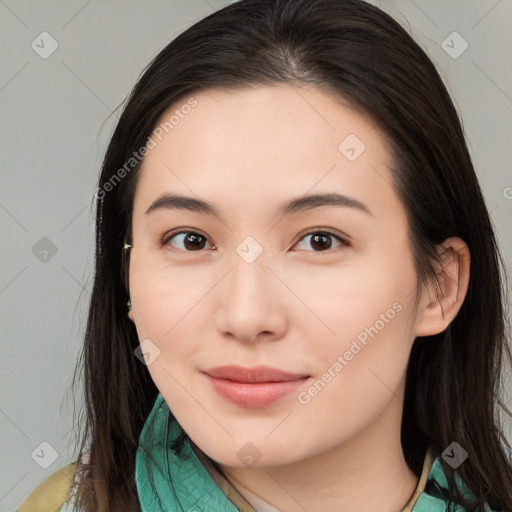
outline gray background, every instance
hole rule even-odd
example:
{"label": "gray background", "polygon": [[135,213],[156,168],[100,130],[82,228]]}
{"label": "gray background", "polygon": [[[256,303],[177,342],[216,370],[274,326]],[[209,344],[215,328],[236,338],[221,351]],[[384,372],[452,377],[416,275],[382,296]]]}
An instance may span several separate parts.
{"label": "gray background", "polygon": [[[72,425],[73,403],[66,394],[83,334],[92,279],[94,228],[92,198],[102,157],[119,113],[108,116],[129,92],[144,67],[172,38],[196,21],[229,2],[210,0],[156,0],[148,3],[92,0],[53,1],[0,0],[0,27],[3,64],[0,80],[1,146],[3,167],[0,197],[0,218],[3,248],[0,281],[2,356],[0,360],[1,396],[0,510],[13,511],[31,490],[54,471],[71,461],[73,439],[69,433]],[[372,1],[392,15],[408,29],[437,65],[462,116],[472,157],[498,234],[509,273],[512,250],[510,149],[512,138],[512,72],[510,64],[512,3],[505,0],[399,1]],[[59,457],[45,470],[30,455],[45,441],[57,451]],[[46,31],[58,42],[57,50],[44,59],[30,45],[39,43],[39,53],[50,50],[50,40],[38,36]],[[464,42],[452,32],[457,31],[470,46],[457,58]]]}

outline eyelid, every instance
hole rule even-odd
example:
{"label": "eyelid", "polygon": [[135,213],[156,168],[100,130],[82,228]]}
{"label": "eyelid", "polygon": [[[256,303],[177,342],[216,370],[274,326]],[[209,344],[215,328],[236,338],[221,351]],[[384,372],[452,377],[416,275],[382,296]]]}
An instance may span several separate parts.
{"label": "eyelid", "polygon": [[348,237],[347,237],[329,229],[319,228],[307,230],[304,234],[299,235],[298,241],[293,244],[292,247],[302,242],[306,238],[313,235],[318,234],[323,234],[331,237],[338,241],[341,246],[341,249],[340,247],[332,249],[332,248],[322,251],[304,251],[315,255],[330,254],[335,253],[344,248],[351,247],[351,244]]}
{"label": "eyelid", "polygon": [[[179,228],[175,231],[172,230],[167,232],[163,235],[160,243],[162,247],[167,246],[172,238],[177,235],[184,234],[193,233],[199,235],[203,237],[216,249],[215,245],[211,242],[209,237],[199,230],[194,228],[190,228],[184,227],[186,228]],[[201,252],[203,251],[180,251],[182,252]]]}
{"label": "eyelid", "polygon": [[347,245],[351,245],[350,238],[349,236],[332,228],[327,228],[320,226],[314,226],[301,231],[297,236],[298,240],[300,241],[304,238],[309,235],[321,233],[327,234],[332,236]]}

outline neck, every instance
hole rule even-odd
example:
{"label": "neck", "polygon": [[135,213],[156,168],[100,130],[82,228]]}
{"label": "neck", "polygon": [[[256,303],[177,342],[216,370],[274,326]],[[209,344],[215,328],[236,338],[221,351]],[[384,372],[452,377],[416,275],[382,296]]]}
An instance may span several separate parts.
{"label": "neck", "polygon": [[224,475],[241,494],[247,489],[278,509],[289,512],[320,511],[325,512],[335,511],[352,512],[395,512],[404,508],[411,498],[420,479],[408,468],[404,458],[400,440],[402,401],[394,396],[388,406],[374,422],[354,437],[327,451],[295,462],[275,467],[257,468],[244,468],[220,466]]}

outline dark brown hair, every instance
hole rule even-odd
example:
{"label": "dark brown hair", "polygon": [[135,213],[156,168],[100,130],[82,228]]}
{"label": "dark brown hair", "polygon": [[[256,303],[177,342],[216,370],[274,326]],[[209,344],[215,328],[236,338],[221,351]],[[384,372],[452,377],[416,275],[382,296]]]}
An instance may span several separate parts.
{"label": "dark brown hair", "polygon": [[[393,185],[406,209],[410,225],[410,243],[419,280],[434,279],[433,265],[438,257],[436,246],[453,235],[464,239],[472,253],[469,289],[458,315],[442,334],[415,340],[408,365],[402,425],[402,446],[408,466],[419,475],[427,446],[437,456],[455,440],[468,452],[469,458],[455,471],[440,458],[454,496],[470,510],[481,509],[485,500],[495,509],[512,510],[512,466],[506,450],[511,449],[500,428],[500,410],[509,413],[500,400],[502,363],[512,361],[504,311],[504,269],[486,205],[469,154],[459,117],[443,82],[430,59],[400,24],[381,10],[361,0],[242,0],[210,15],[180,34],[154,58],[137,82],[127,101],[104,158],[96,196],[96,251],[94,283],[84,344],[73,383],[83,382],[85,397],[84,429],[77,457],[88,451],[91,463],[83,465],[78,504],[85,512],[138,511],[134,471],[138,437],[158,392],[145,366],[133,354],[140,341],[125,308],[129,295],[121,258],[124,240],[130,240],[133,199],[140,165],[136,165],[113,187],[106,186],[136,151],[143,147],[161,115],[172,105],[198,91],[210,88],[239,88],[280,83],[306,84],[338,96],[372,119],[387,138],[393,159]],[[458,493],[453,479],[456,471],[478,499],[468,504]]]}

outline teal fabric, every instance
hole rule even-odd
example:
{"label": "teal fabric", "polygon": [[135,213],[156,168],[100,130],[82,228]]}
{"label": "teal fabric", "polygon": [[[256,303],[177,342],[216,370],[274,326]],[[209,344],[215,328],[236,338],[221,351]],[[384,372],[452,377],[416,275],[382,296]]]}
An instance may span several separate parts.
{"label": "teal fabric", "polygon": [[[179,455],[170,447],[183,431],[177,421],[173,420],[166,433],[170,411],[162,395],[159,394],[140,435],[139,446],[136,456],[136,481],[142,512],[180,511],[237,512],[237,508],[225,495],[211,477],[186,441]],[[447,481],[438,457],[433,464],[424,489],[414,507],[413,512],[447,512],[447,504],[444,498],[447,493]],[[464,494],[471,497],[471,493],[460,479],[456,482]],[[465,512],[461,505],[453,507],[453,512]],[[480,512],[496,512],[486,505]],[[167,470],[165,457],[166,451],[168,455],[168,468]],[[168,469],[172,472],[172,485],[168,473]],[[151,476],[154,481],[154,489],[151,484]]]}
{"label": "teal fabric", "polygon": [[[167,436],[166,429],[168,422],[169,409],[160,392],[149,415],[140,436],[136,459],[135,477],[142,512],[156,512],[167,511],[171,512],[196,511],[237,512],[235,505],[229,501],[223,492],[216,484],[195,454],[187,442],[178,456],[170,446],[183,431],[177,421],[173,421]],[[168,452],[168,467],[172,469],[172,484],[167,473],[165,456]],[[151,476],[158,492],[151,486]],[[149,453],[154,461],[147,455]]]}

